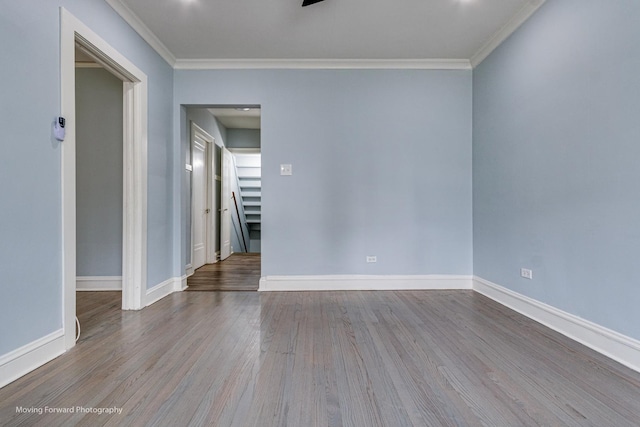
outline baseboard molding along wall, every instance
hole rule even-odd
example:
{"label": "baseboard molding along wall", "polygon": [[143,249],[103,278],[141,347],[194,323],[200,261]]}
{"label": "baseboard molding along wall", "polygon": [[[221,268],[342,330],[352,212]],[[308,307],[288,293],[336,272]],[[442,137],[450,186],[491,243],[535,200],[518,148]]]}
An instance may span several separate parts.
{"label": "baseboard molding along wall", "polygon": [[1,388],[34,370],[62,354],[65,352],[64,333],[63,328],[56,331],[15,350],[8,353],[0,357],[0,388]]}
{"label": "baseboard molding along wall", "polygon": [[122,291],[122,276],[78,276],[76,279],[76,291]]}
{"label": "baseboard molding along wall", "polygon": [[[0,357],[0,388],[1,388],[65,353],[64,330],[60,329]],[[187,288],[187,275],[181,277],[171,278],[147,290],[146,297],[146,307],[172,293],[182,291]],[[78,291],[121,290],[121,277],[78,277]],[[116,282],[120,284],[120,288],[115,287]]]}
{"label": "baseboard molding along wall", "polygon": [[578,342],[640,373],[640,341],[634,339],[541,302],[513,291],[481,278],[473,277],[473,289],[503,305],[512,309]]}
{"label": "baseboard molding along wall", "polygon": [[[472,289],[608,357],[640,373],[640,341],[636,340],[503,287],[479,277],[448,275],[408,276],[383,276],[347,275],[345,276],[267,276],[260,279],[259,291],[321,291],[344,290],[421,290]],[[57,357],[65,352],[64,331],[61,329],[54,332],[0,357],[0,388],[14,381]],[[187,289],[187,275],[171,278],[147,290],[146,297],[146,307],[172,293]]]}
{"label": "baseboard molding along wall", "polygon": [[146,302],[145,306],[149,306],[170,294],[176,292],[184,291],[187,287],[187,277],[185,274],[184,276],[171,278],[147,290],[146,297]]}
{"label": "baseboard molding along wall", "polygon": [[353,290],[425,290],[472,289],[472,276],[450,275],[437,275],[407,276],[399,275],[395,276],[357,275],[327,275],[323,276],[266,276],[261,278],[259,284],[259,291],[330,291]]}

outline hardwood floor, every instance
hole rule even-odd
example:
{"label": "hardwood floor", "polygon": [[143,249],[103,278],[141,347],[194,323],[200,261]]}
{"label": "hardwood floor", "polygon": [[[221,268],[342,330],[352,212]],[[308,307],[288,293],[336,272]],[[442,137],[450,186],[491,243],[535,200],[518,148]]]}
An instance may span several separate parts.
{"label": "hardwood floor", "polygon": [[[83,332],[76,348],[0,390],[0,426],[146,426],[394,426],[640,426],[640,375],[472,291],[349,292],[268,293],[246,292],[186,292],[173,294],[140,312],[120,311],[118,293],[78,293],[78,309]],[[29,410],[55,408],[117,408],[121,414],[74,413],[17,413],[17,406]]]}
{"label": "hardwood floor", "polygon": [[235,253],[223,261],[212,264],[207,264],[195,271],[193,275],[188,278],[188,291],[257,291],[259,284],[261,268],[261,258],[259,253]]}

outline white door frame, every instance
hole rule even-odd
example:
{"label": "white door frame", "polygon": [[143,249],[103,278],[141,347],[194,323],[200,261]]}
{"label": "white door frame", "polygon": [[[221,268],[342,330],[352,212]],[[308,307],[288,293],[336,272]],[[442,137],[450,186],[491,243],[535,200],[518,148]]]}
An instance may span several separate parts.
{"label": "white door frame", "polygon": [[67,119],[66,138],[61,144],[62,206],[62,237],[63,253],[62,268],[63,290],[63,325],[65,346],[67,350],[75,345],[76,289],[76,185],[75,80],[75,52],[76,44],[93,57],[105,68],[123,81],[124,118],[123,123],[124,164],[123,181],[123,251],[122,274],[122,308],[126,310],[138,310],[145,306],[146,290],[147,246],[147,76],[133,64],[65,9],[60,7],[61,115]]}
{"label": "white door frame", "polygon": [[[191,120],[190,131],[190,144],[191,154],[193,152],[196,135],[207,144],[206,151],[205,167],[206,205],[210,212],[205,221],[204,228],[206,234],[205,245],[205,264],[210,264],[216,262],[215,251],[216,233],[215,220],[216,216],[213,210],[214,201],[216,200],[216,191],[214,171],[215,171],[215,139],[208,133]],[[190,248],[191,260],[190,264],[186,267],[186,274],[189,275],[193,273],[194,242],[194,229],[193,225],[195,217],[193,190],[193,172],[191,175],[191,186],[192,190],[191,199],[191,246]],[[193,157],[190,158],[191,165],[193,168]]]}
{"label": "white door frame", "polygon": [[[231,168],[233,165],[232,155],[227,148],[221,146],[221,184],[220,207],[220,261],[224,260],[232,254],[231,245],[231,229],[233,226],[231,214],[231,193],[230,184]],[[223,241],[228,237],[228,242]]]}
{"label": "white door frame", "polygon": [[217,236],[216,232],[217,216],[215,209],[217,197],[216,177],[215,173],[216,169],[216,146],[217,146],[215,138],[211,137],[211,141],[208,148],[207,167],[207,184],[208,188],[207,197],[207,202],[211,215],[207,216],[208,224],[207,223],[208,231],[206,253],[205,263],[210,264],[217,262],[216,253],[216,240]]}

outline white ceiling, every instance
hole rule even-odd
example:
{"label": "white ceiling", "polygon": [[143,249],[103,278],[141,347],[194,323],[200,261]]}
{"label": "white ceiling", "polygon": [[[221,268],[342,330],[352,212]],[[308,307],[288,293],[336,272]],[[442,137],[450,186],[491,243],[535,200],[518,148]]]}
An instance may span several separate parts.
{"label": "white ceiling", "polygon": [[105,0],[120,14],[173,65],[180,61],[209,60],[378,60],[386,61],[409,60],[465,60],[472,65],[482,59],[540,6],[545,0],[329,0],[302,8],[299,0]]}
{"label": "white ceiling", "polygon": [[253,107],[247,111],[233,107],[222,107],[218,108],[209,108],[208,111],[212,114],[228,129],[260,129],[260,108]]}

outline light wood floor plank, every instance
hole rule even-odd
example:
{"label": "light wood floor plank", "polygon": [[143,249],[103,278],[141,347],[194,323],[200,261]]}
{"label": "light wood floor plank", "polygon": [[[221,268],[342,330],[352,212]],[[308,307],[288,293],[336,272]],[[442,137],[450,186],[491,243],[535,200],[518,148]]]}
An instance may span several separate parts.
{"label": "light wood floor plank", "polygon": [[211,264],[206,264],[195,271],[194,274],[187,279],[188,291],[258,291],[261,269],[261,254],[257,253],[235,253],[223,261]]}
{"label": "light wood floor plank", "polygon": [[[173,294],[139,312],[121,312],[119,292],[78,293],[78,311],[83,333],[76,348],[0,390],[0,426],[76,426],[320,426],[636,426],[640,425],[640,375],[472,291],[351,292],[268,293],[246,292],[188,292]],[[37,409],[67,407],[122,408],[121,415],[16,413],[18,406]]]}

